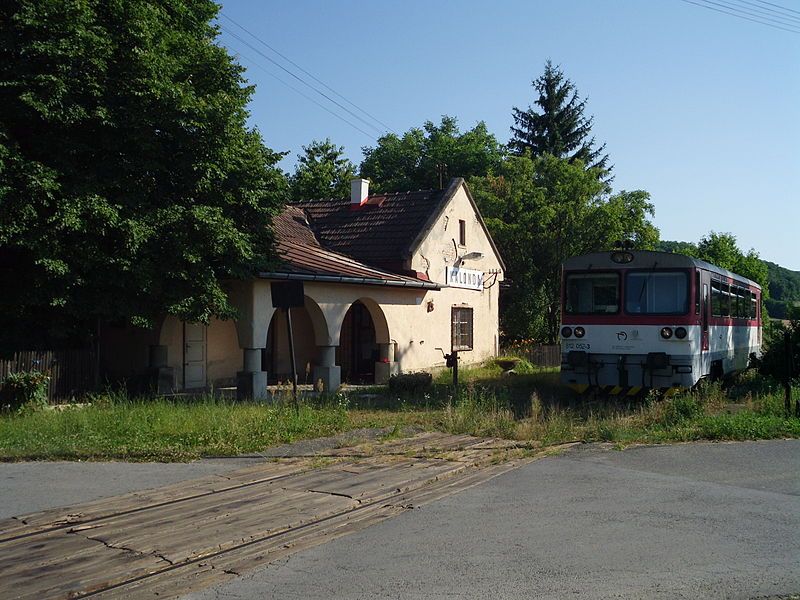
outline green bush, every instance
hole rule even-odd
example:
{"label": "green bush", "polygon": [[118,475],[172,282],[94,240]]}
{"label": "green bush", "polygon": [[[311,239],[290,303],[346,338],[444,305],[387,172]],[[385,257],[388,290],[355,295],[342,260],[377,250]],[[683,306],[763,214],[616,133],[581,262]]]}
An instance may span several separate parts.
{"label": "green bush", "polygon": [[425,392],[431,389],[433,380],[432,374],[424,372],[416,372],[396,375],[392,375],[389,380],[388,385],[390,391],[400,394]]}
{"label": "green bush", "polygon": [[24,406],[38,408],[47,405],[49,376],[45,373],[38,371],[32,370],[30,371],[22,371],[10,374],[0,383],[0,407],[9,410],[17,410]]}
{"label": "green bush", "polygon": [[[763,375],[772,377],[780,381],[784,381],[788,378],[792,379],[800,377],[800,308],[793,307],[790,313],[791,321],[787,326],[773,321],[765,330],[763,354],[756,364]],[[790,343],[790,348],[793,358],[793,373],[787,373],[787,355],[785,341],[785,336],[788,332]]]}

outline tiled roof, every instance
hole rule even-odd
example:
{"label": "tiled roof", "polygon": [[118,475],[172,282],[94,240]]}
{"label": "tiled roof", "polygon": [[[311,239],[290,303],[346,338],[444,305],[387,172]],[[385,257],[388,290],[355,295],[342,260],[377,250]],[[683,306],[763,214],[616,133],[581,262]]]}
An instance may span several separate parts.
{"label": "tiled roof", "polygon": [[390,272],[364,264],[348,256],[323,248],[308,225],[304,211],[296,206],[288,206],[274,219],[273,224],[276,236],[276,244],[281,263],[273,272],[260,274],[264,277],[275,279],[288,278],[411,287],[439,288],[437,284],[411,277]]}
{"label": "tiled roof", "polygon": [[370,195],[367,202],[360,206],[351,207],[350,199],[310,200],[295,205],[305,211],[312,229],[323,247],[349,256],[359,261],[393,270],[399,270],[405,258],[410,256],[413,244],[451,190],[427,190],[421,191]]}

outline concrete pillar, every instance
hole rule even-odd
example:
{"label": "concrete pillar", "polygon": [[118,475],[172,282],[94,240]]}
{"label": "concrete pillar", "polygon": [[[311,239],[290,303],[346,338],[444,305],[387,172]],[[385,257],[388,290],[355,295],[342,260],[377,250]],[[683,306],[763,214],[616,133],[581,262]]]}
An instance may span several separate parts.
{"label": "concrete pillar", "polygon": [[271,306],[269,283],[263,280],[229,281],[229,292],[231,300],[239,312],[239,318],[236,322],[239,345],[243,352],[243,370],[237,373],[237,399],[252,399],[259,400],[267,398],[267,372],[262,370],[261,353],[266,341],[268,324],[275,309]]}
{"label": "concrete pillar", "polygon": [[335,364],[335,355],[337,346],[332,345],[328,346],[319,346],[320,358],[320,365],[314,368],[313,373],[313,378],[316,386],[321,379],[322,385],[322,391],[325,393],[333,393],[337,391],[341,384],[341,368]]}
{"label": "concrete pillar", "polygon": [[384,384],[388,382],[391,375],[399,373],[399,367],[394,360],[395,356],[395,344],[392,342],[378,344],[379,348],[379,360],[375,364],[375,384]]}
{"label": "concrete pillar", "polygon": [[267,372],[260,369],[262,348],[243,348],[243,370],[237,373],[237,400],[253,399],[258,400],[266,399],[268,397],[267,390]]}
{"label": "concrete pillar", "polygon": [[174,369],[168,366],[168,347],[165,345],[149,345],[148,360],[149,387],[157,394],[169,394],[173,393],[174,379]]}

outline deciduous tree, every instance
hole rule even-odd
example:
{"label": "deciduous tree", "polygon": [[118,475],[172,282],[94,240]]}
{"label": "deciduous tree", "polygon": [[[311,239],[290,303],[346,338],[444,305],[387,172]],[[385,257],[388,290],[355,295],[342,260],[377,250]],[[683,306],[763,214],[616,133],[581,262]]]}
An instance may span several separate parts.
{"label": "deciduous tree", "polygon": [[521,156],[510,157],[501,164],[497,175],[472,178],[469,183],[481,211],[505,261],[510,282],[508,291],[502,298],[501,325],[505,339],[533,338],[550,342],[556,340],[560,318],[560,264],[570,256],[611,248],[615,240],[626,237],[636,240],[640,247],[652,247],[658,238],[658,231],[649,220],[655,213],[648,194],[642,191],[624,192],[609,197],[604,194],[606,187],[595,170],[585,168],[580,160],[570,161],[547,154],[532,159],[527,152]]}
{"label": "deciduous tree", "polygon": [[350,182],[356,173],[356,168],[351,161],[344,156],[344,147],[333,144],[329,138],[323,141],[314,140],[307,146],[303,146],[303,154],[298,156],[298,162],[290,179],[291,195],[293,201],[328,198],[345,198],[349,196],[350,190]]}
{"label": "deciduous tree", "polygon": [[362,177],[370,178],[378,191],[403,191],[419,189],[437,189],[445,185],[451,177],[483,176],[497,168],[503,156],[504,150],[493,134],[489,133],[484,123],[480,122],[473,128],[464,132],[460,132],[456,118],[443,116],[439,126],[428,120],[422,128],[413,128],[402,135],[388,134],[379,138],[377,146],[363,148],[364,158],[360,168]]}
{"label": "deciduous tree", "polygon": [[698,253],[696,257],[746,277],[761,285],[765,299],[769,294],[769,272],[766,263],[759,258],[759,254],[752,247],[746,254],[739,248],[735,236],[730,233],[719,233],[711,231],[708,235],[702,238],[698,244]]}
{"label": "deciduous tree", "polygon": [[32,323],[27,341],[41,331],[46,314],[62,325],[116,319],[148,324],[157,313],[168,312],[192,321],[235,314],[222,285],[223,279],[245,277],[268,265],[272,256],[271,216],[286,199],[285,179],[275,165],[280,156],[265,147],[259,133],[246,127],[246,105],[254,89],[243,80],[243,70],[215,40],[219,31],[211,23],[220,8],[210,0],[82,0],[11,0],[0,5],[0,211],[0,318],[6,324]]}

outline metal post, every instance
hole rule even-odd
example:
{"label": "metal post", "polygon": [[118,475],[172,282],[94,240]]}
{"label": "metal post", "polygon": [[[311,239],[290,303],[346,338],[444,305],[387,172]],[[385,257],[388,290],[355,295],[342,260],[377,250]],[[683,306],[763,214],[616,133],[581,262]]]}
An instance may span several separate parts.
{"label": "metal post", "polygon": [[287,333],[288,333],[289,348],[291,364],[292,376],[293,402],[296,410],[299,410],[297,395],[297,374],[295,354],[294,350],[293,333],[290,312],[290,308],[286,308]]}
{"label": "metal post", "polygon": [[791,338],[790,332],[786,331],[784,334],[784,353],[786,358],[785,389],[785,412],[787,417],[791,417],[791,402],[792,396],[791,383],[793,371],[793,362]]}
{"label": "metal post", "polygon": [[457,395],[458,389],[458,351],[452,350],[452,356],[453,368],[452,366],[453,374],[453,381],[454,391]]}

